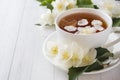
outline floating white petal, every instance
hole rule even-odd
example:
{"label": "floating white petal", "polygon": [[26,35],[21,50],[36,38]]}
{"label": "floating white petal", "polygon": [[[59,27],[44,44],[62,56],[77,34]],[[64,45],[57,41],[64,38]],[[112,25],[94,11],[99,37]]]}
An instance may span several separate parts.
{"label": "floating white petal", "polygon": [[99,25],[95,25],[94,27],[95,29],[101,31],[105,29],[103,27]]}
{"label": "floating white petal", "polygon": [[90,23],[94,26],[97,25],[102,25],[102,22],[99,20],[94,20]]}
{"label": "floating white petal", "polygon": [[84,26],[88,24],[88,23],[87,19],[82,19],[78,21],[78,25],[80,26]]}
{"label": "floating white petal", "polygon": [[83,27],[78,27],[78,31],[75,33],[76,35],[79,34],[91,34],[96,32],[96,29],[93,27],[87,26],[85,27],[81,28]]}
{"label": "floating white petal", "polygon": [[76,27],[72,26],[65,26],[64,29],[68,31],[76,31],[78,29]]}

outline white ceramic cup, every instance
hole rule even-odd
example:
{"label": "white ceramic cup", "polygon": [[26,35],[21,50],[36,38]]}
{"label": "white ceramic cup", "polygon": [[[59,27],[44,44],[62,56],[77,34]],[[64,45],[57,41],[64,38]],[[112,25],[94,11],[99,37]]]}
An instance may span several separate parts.
{"label": "white ceramic cup", "polygon": [[[66,11],[62,13],[56,18],[55,23],[57,34],[59,44],[60,43],[70,43],[74,41],[75,42],[76,42],[81,46],[90,48],[94,48],[102,46],[106,41],[107,40],[110,33],[111,33],[112,25],[112,20],[110,16],[103,12],[99,10],[90,8],[73,8],[75,9],[71,9]],[[83,35],[83,34],[76,35],[72,33],[67,32],[61,29],[58,24],[59,24],[59,21],[64,17],[71,14],[75,14],[73,13],[90,13],[100,16],[103,20],[104,18],[104,20],[107,24],[107,28],[103,31],[96,33]]]}

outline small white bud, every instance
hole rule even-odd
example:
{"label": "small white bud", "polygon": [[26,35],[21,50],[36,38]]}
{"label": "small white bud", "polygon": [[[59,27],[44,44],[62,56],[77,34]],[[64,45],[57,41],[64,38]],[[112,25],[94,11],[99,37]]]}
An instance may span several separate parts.
{"label": "small white bud", "polygon": [[96,25],[102,25],[102,22],[99,20],[94,20],[90,23],[95,26]]}
{"label": "small white bud", "polygon": [[88,24],[88,23],[87,19],[82,19],[78,21],[78,25],[80,26],[84,26]]}
{"label": "small white bud", "polygon": [[94,33],[96,33],[97,30],[93,27],[91,27],[90,30]]}
{"label": "small white bud", "polygon": [[95,29],[101,31],[105,29],[103,27],[99,25],[95,25],[94,27]]}
{"label": "small white bud", "polygon": [[75,33],[76,35],[79,34],[87,34],[96,33],[96,29],[93,27],[88,26],[84,27],[78,27],[78,31]]}
{"label": "small white bud", "polygon": [[78,29],[76,27],[72,26],[65,26],[64,29],[68,31],[76,31]]}

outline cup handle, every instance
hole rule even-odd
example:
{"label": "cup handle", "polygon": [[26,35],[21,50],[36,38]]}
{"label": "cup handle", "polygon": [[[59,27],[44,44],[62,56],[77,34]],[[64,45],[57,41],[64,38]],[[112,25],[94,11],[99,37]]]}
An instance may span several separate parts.
{"label": "cup handle", "polygon": [[[120,36],[119,38],[113,41],[102,46],[102,47],[107,48],[108,48],[118,43],[119,41],[120,43]],[[120,27],[113,27],[113,32],[116,33],[120,33]]]}

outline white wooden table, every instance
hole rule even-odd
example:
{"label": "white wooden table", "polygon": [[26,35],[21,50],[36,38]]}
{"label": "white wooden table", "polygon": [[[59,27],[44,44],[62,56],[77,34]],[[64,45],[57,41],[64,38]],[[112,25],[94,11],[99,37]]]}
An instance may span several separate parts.
{"label": "white wooden table", "polygon": [[[44,10],[43,9],[39,7],[39,3],[35,0],[0,0],[0,80],[68,80],[67,75],[65,72],[58,69],[49,63],[44,57],[42,51],[42,45],[44,40],[48,35],[48,34],[53,32],[55,30],[53,29],[46,29],[46,30],[36,26],[35,25],[39,19],[40,14],[44,12]],[[98,74],[92,77],[90,76],[80,76],[82,77],[78,79],[81,80],[120,80],[120,67],[119,65],[116,69],[106,72],[106,74]],[[120,44],[118,45],[117,43],[118,48],[120,48]]]}

